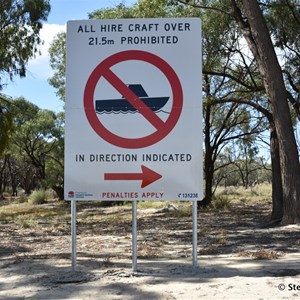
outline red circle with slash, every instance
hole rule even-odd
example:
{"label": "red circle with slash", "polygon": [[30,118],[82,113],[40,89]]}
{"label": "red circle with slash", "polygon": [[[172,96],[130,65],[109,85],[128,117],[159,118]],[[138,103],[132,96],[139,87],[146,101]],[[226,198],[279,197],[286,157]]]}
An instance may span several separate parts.
{"label": "red circle with slash", "polygon": [[[123,148],[134,149],[148,147],[160,141],[170,133],[178,121],[182,110],[183,102],[183,94],[181,84],[177,75],[170,65],[160,57],[149,52],[137,50],[130,50],[117,53],[110,56],[97,65],[89,77],[86,84],[84,92],[84,107],[87,118],[91,126],[98,135],[111,144]],[[106,128],[99,119],[96,113],[94,105],[94,94],[97,83],[101,78],[105,78],[120,94],[124,96],[129,103],[138,109],[145,119],[157,130],[147,136],[136,138],[128,138],[117,135]],[[173,100],[171,112],[166,121],[164,121],[141,100],[137,96],[110,68],[119,63],[130,60],[136,60],[145,62],[153,65],[159,69],[165,76],[168,80],[173,94]]]}

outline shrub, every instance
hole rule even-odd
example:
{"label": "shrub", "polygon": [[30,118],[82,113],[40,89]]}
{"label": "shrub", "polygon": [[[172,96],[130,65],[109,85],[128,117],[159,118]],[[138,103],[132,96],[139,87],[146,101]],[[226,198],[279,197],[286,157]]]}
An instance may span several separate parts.
{"label": "shrub", "polygon": [[231,206],[230,204],[230,200],[227,195],[219,194],[217,195],[215,195],[212,200],[211,207],[218,210],[229,210]]}
{"label": "shrub", "polygon": [[42,190],[37,190],[33,191],[28,200],[28,203],[34,205],[40,204],[44,204],[45,203],[47,198],[46,191],[41,189]]}
{"label": "shrub", "polygon": [[51,189],[47,189],[45,192],[46,196],[46,199],[53,199],[57,196],[56,195],[55,191]]}

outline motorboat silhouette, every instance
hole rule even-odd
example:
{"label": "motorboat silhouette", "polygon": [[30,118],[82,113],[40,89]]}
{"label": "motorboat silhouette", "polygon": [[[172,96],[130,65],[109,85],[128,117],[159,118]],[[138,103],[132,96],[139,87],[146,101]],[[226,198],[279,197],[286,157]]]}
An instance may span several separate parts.
{"label": "motorboat silhouette", "polygon": [[[135,112],[139,110],[132,105],[123,97],[119,99],[98,100],[94,101],[96,106],[95,109],[97,113],[101,113],[122,112]],[[156,112],[160,110],[168,101],[170,97],[149,97],[144,89],[141,84],[128,84],[128,88],[136,94],[144,103],[147,106],[153,111]]]}

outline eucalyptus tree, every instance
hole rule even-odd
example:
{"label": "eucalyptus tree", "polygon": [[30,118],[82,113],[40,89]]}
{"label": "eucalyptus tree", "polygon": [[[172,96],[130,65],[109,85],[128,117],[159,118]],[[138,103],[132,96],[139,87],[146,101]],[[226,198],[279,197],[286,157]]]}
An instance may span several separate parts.
{"label": "eucalyptus tree", "polygon": [[[257,159],[258,151],[254,151],[257,149],[256,142],[257,137],[262,133],[266,131],[266,118],[256,110],[247,105],[231,102],[219,103],[223,101],[213,101],[210,103],[205,103],[204,108],[205,152],[204,161],[205,183],[205,198],[197,205],[207,207],[211,202],[215,190],[222,178],[216,178],[215,173],[220,173],[220,168],[227,168],[228,164],[237,164],[232,160],[227,160],[220,164],[219,158],[226,148],[230,148],[236,158],[241,156],[245,152],[249,155],[249,159],[253,161]],[[242,183],[247,187],[248,172],[241,173],[241,179],[245,178]],[[244,154],[243,160],[247,163],[247,158]],[[232,147],[232,145],[239,145],[239,147]]]}
{"label": "eucalyptus tree", "polygon": [[270,100],[270,106],[274,119],[275,128],[278,136],[283,194],[283,216],[286,222],[291,223],[296,223],[300,222],[300,167],[297,147],[287,100],[288,98],[281,67],[278,60],[269,30],[258,2],[253,0],[249,1],[242,0],[243,13],[235,1],[232,1],[233,15],[241,30],[258,65],[260,71],[267,95]]}
{"label": "eucalyptus tree", "polygon": [[[8,80],[12,80],[14,76],[18,76],[22,77],[26,76],[26,66],[29,60],[35,56],[38,52],[38,47],[42,42],[39,34],[42,27],[42,22],[47,20],[47,17],[50,11],[50,7],[49,0],[1,0],[0,3],[0,91]],[[10,105],[9,100],[6,96],[1,94],[0,99],[0,158],[8,146],[8,142],[12,132],[12,116],[9,107]]]}
{"label": "eucalyptus tree", "polygon": [[[18,98],[13,101],[11,110],[13,117],[14,125],[17,129],[12,136],[12,140],[9,151],[14,158],[19,167],[20,180],[22,186],[28,193],[32,189],[39,186],[45,188],[54,186],[54,187],[62,185],[59,174],[63,174],[62,160],[63,154],[63,118],[61,113],[57,115],[53,112],[48,110],[43,110],[23,98]],[[56,173],[57,169],[60,171]]]}
{"label": "eucalyptus tree", "polygon": [[258,146],[252,142],[252,138],[248,139],[247,137],[244,139],[240,139],[236,142],[231,143],[231,147],[229,148],[228,155],[229,162],[234,166],[238,173],[242,183],[241,183],[244,188],[247,189],[251,186],[255,184],[259,179],[252,174],[257,174],[257,170],[263,167],[258,163],[259,161],[257,158],[258,150]]}
{"label": "eucalyptus tree", "polygon": [[56,114],[54,120],[53,134],[53,138],[50,143],[52,144],[52,150],[46,156],[46,164],[45,169],[47,177],[44,179],[44,183],[47,187],[51,187],[56,193],[59,199],[62,200],[64,199],[64,118],[64,112],[59,112],[61,113]]}
{"label": "eucalyptus tree", "polygon": [[39,35],[42,26],[42,22],[47,20],[48,15],[50,11],[50,0],[0,0],[0,75],[0,90],[4,83],[3,76],[12,79],[15,75],[23,77],[26,75],[26,66],[29,59],[35,56],[38,52],[38,45],[42,43],[42,41]]}
{"label": "eucalyptus tree", "polygon": [[[268,128],[268,123],[265,115],[267,110],[262,108],[258,110],[259,105],[258,102],[261,102],[264,90],[257,77],[258,73],[257,69],[244,51],[242,41],[242,37],[237,28],[233,26],[229,16],[225,14],[221,14],[216,10],[208,10],[200,12],[203,26],[203,80],[204,104],[205,168],[205,197],[203,202],[198,204],[201,206],[209,205],[215,188],[219,181],[214,174],[216,170],[218,174],[222,173],[220,169],[227,166],[229,162],[220,163],[219,157],[224,148],[233,140],[237,143],[247,140],[252,142],[247,145],[251,148],[259,134]],[[256,105],[249,105],[251,102]],[[239,150],[235,147],[235,151]],[[235,117],[237,114],[239,118]]]}
{"label": "eucalyptus tree", "polygon": [[[287,66],[295,70],[292,63],[295,57],[299,57],[299,45],[298,41],[293,40],[293,36],[299,36],[299,1],[269,1],[259,2],[255,0],[229,1],[203,1],[199,0],[189,1],[184,1],[178,0],[177,3],[188,4],[198,8],[203,11],[213,11],[219,14],[220,18],[226,15],[232,27],[236,27],[242,35],[247,44],[256,67],[259,72],[260,81],[255,80],[261,83],[268,99],[264,108],[268,107],[273,119],[273,132],[277,137],[280,161],[279,164],[282,183],[283,203],[283,217],[285,222],[290,223],[295,223],[300,222],[300,168],[297,147],[293,130],[292,120],[288,101],[297,100],[299,93],[298,87],[295,81],[288,75],[284,76],[287,72]],[[293,59],[287,60],[287,64],[284,69],[279,62],[279,57],[275,50],[278,45],[287,52],[289,57]],[[277,17],[282,9],[287,16],[287,10],[290,17],[283,20],[290,25],[282,26],[282,19]],[[291,26],[295,27],[290,34],[286,29]],[[293,106],[297,113],[298,108],[294,101]],[[282,39],[285,35],[286,39]]]}

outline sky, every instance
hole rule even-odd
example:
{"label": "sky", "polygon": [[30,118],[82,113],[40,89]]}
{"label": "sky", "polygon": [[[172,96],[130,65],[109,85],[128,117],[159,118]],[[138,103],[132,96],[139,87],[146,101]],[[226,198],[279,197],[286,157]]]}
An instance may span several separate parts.
{"label": "sky", "polygon": [[79,20],[88,19],[88,13],[89,13],[97,9],[114,7],[120,3],[124,3],[126,6],[130,6],[138,0],[54,0],[50,0],[51,7],[51,11],[40,33],[40,35],[44,41],[44,45],[40,46],[41,55],[39,55],[35,58],[30,60],[27,66],[27,74],[25,78],[14,77],[13,81],[6,81],[7,85],[0,92],[13,98],[22,97],[31,102],[37,105],[42,109],[48,109],[57,112],[62,111],[64,104],[56,95],[56,90],[48,83],[48,79],[52,76],[53,72],[49,64],[49,57],[48,52],[49,46],[54,37],[58,32],[65,31],[67,21],[72,20]]}

